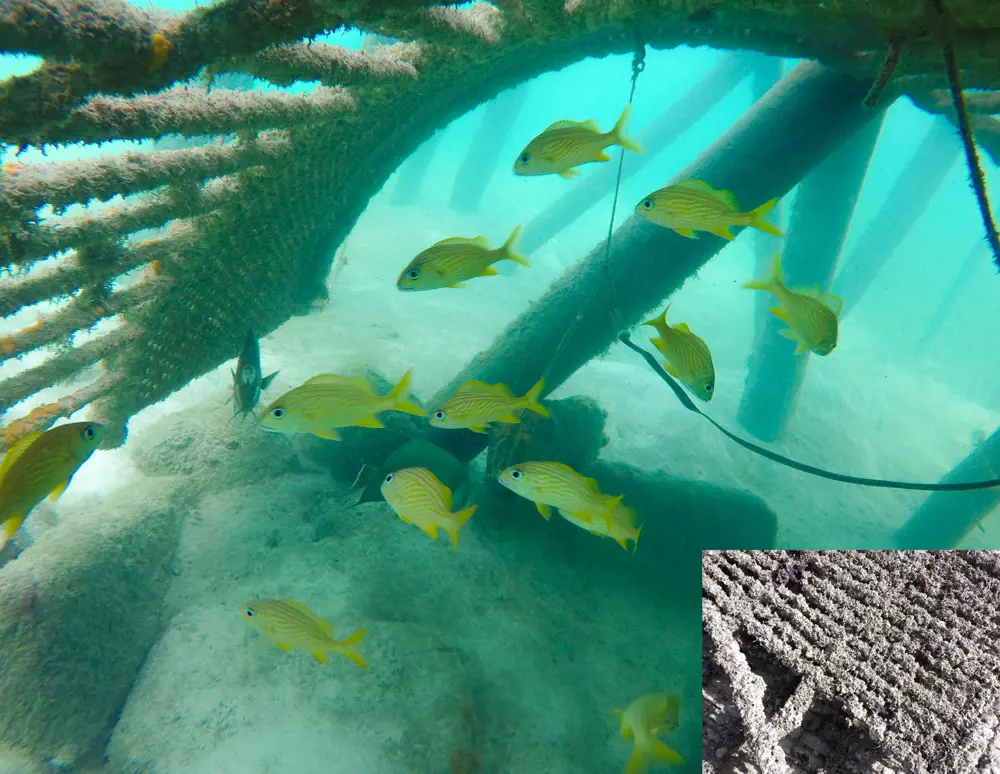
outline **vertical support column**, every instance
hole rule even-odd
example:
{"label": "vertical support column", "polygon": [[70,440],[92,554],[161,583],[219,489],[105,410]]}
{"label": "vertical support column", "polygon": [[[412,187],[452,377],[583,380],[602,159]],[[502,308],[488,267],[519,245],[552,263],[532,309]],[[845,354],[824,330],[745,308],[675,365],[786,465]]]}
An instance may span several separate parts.
{"label": "vertical support column", "polygon": [[[707,73],[682,96],[661,113],[658,117],[635,135],[645,148],[645,154],[630,158],[623,171],[623,184],[666,147],[691,128],[747,77],[751,63],[762,57],[758,54],[723,54]],[[613,160],[592,170],[586,179],[575,181],[565,194],[527,223],[520,242],[522,250],[529,255],[552,239],[582,216],[592,205],[613,190],[617,176],[617,162]]]}
{"label": "vertical support column", "polygon": [[[904,525],[895,533],[896,547],[900,549],[938,550],[956,548],[970,531],[1000,505],[1000,487],[969,492],[937,492],[930,494]],[[942,479],[943,483],[994,479],[1000,477],[1000,430],[997,430]]]}
{"label": "vertical support column", "polygon": [[843,297],[845,316],[857,305],[879,273],[922,215],[952,166],[958,159],[961,149],[952,125],[943,118],[935,117],[923,140],[912,158],[899,175],[881,209],[872,220],[837,275],[833,292]]}
{"label": "vertical support column", "polygon": [[930,317],[916,346],[917,351],[930,347],[956,303],[957,299],[977,274],[980,261],[988,261],[988,243],[977,237],[975,244],[968,254],[956,277],[943,296],[934,314]]}
{"label": "vertical support column", "polygon": [[500,157],[503,146],[503,141],[522,110],[528,96],[528,83],[500,93],[485,107],[481,122],[474,135],[468,152],[457,172],[451,196],[450,207],[457,212],[467,214],[476,212],[485,191],[497,170],[504,166]]}
{"label": "vertical support column", "polygon": [[[885,114],[880,111],[879,115],[814,170],[799,186],[790,221],[786,244],[782,258],[783,275],[788,285],[817,285],[829,289]],[[738,413],[738,419],[749,432],[764,441],[774,441],[780,438],[795,406],[811,354],[794,355],[795,344],[779,336],[779,330],[787,326],[767,311],[749,364],[749,369]],[[775,301],[770,295],[761,293],[771,307]]]}
{"label": "vertical support column", "polygon": [[424,142],[413,155],[400,169],[395,187],[389,202],[395,206],[404,206],[414,203],[418,198],[429,168],[446,130],[440,129]]}

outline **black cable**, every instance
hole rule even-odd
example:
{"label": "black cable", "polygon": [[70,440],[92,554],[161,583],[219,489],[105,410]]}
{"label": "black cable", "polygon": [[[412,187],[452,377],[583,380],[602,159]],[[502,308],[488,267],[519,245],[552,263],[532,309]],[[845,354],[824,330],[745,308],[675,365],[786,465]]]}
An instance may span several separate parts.
{"label": "black cable", "polygon": [[666,372],[651,353],[633,343],[628,332],[621,332],[618,337],[620,341],[643,357],[660,378],[665,381],[685,408],[705,418],[721,432],[741,446],[761,456],[783,465],[805,473],[835,481],[863,486],[907,490],[952,492],[978,490],[1000,486],[1000,479],[960,483],[917,483],[865,478],[835,473],[796,461],[754,444],[732,433],[698,408],[687,394]]}

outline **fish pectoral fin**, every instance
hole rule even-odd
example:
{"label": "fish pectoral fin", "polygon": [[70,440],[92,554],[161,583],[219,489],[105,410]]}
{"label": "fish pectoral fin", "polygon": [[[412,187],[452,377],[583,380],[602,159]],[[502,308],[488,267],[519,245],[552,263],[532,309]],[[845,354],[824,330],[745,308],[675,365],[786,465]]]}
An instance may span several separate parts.
{"label": "fish pectoral fin", "polygon": [[324,652],[320,651],[316,651],[311,654],[315,659],[324,664],[328,664],[328,660]]}
{"label": "fish pectoral fin", "polygon": [[0,550],[4,547],[15,534],[25,519],[28,514],[21,514],[10,518],[5,522],[0,529]]}
{"label": "fish pectoral fin", "polygon": [[275,643],[278,647],[287,652],[292,652],[293,648],[285,643],[275,641]]}
{"label": "fish pectoral fin", "polygon": [[494,276],[499,274],[498,270],[491,266],[486,266],[483,270],[479,276]]}
{"label": "fish pectoral fin", "polygon": [[378,419],[373,416],[358,421],[355,426],[367,428],[382,428],[385,426]]}
{"label": "fish pectoral fin", "polygon": [[693,230],[688,228],[678,228],[680,227],[672,229],[677,233],[685,237],[695,239],[698,237]]}
{"label": "fish pectoral fin", "polygon": [[61,496],[69,485],[72,478],[71,476],[57,486],[48,496],[49,502],[53,502]]}
{"label": "fish pectoral fin", "polygon": [[551,518],[552,514],[552,510],[550,506],[542,503],[536,503],[536,507],[539,513],[547,520]]}
{"label": "fish pectoral fin", "polygon": [[769,310],[773,315],[784,322],[789,323],[786,313],[782,307],[771,307]]}
{"label": "fish pectoral fin", "polygon": [[565,179],[571,179],[580,174],[580,170],[573,168],[567,168],[569,169],[562,170],[558,172],[559,176]]}
{"label": "fish pectoral fin", "polygon": [[325,429],[317,429],[312,431],[312,434],[316,436],[324,439],[337,441],[341,440],[341,437],[334,428],[327,428]]}

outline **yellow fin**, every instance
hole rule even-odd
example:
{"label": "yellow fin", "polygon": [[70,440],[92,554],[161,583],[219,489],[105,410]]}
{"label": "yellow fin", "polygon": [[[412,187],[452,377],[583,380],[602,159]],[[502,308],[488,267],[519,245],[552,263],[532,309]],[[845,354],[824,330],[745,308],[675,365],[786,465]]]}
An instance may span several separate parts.
{"label": "yellow fin", "polygon": [[484,425],[478,425],[472,426],[466,428],[472,431],[478,433],[486,433],[487,431]]}
{"label": "yellow fin", "polygon": [[324,664],[328,664],[328,660],[324,652],[316,651],[311,654],[315,659]]}
{"label": "yellow fin", "polygon": [[48,496],[49,502],[53,502],[59,498],[63,494],[70,483],[72,478],[72,475],[56,487]]}
{"label": "yellow fin", "polygon": [[619,544],[623,549],[628,550],[627,542],[625,538],[620,537],[614,538],[615,542]]}
{"label": "yellow fin", "polygon": [[670,187],[675,189],[692,190],[717,194],[719,192],[706,182],[702,180],[692,178],[675,183]]}
{"label": "yellow fin", "polygon": [[843,301],[841,297],[823,292],[817,284],[812,286],[793,288],[793,292],[813,298],[819,301],[829,308],[835,315],[839,316],[843,309]]}
{"label": "yellow fin", "polygon": [[665,369],[669,375],[675,378],[679,379],[681,378],[679,374],[675,368],[669,363],[665,363]]}
{"label": "yellow fin", "polygon": [[5,521],[0,529],[0,550],[4,547],[15,534],[25,519],[28,514],[22,514],[11,517]]}
{"label": "yellow fin", "polygon": [[688,228],[673,228],[674,231],[682,236],[689,238],[696,239],[697,237],[693,230]]}
{"label": "yellow fin", "polygon": [[520,423],[520,418],[516,415],[510,412],[508,412],[498,417],[495,421],[506,423]]}
{"label": "yellow fin", "polygon": [[598,133],[601,131],[599,126],[594,119],[588,119],[584,121],[576,121],[567,119],[563,119],[557,121],[546,127],[545,131],[560,129],[582,129]]}
{"label": "yellow fin", "polygon": [[462,288],[466,286],[466,282],[457,282],[459,283],[454,283],[446,286],[446,287],[451,288]]}
{"label": "yellow fin", "polygon": [[609,134],[614,142],[625,149],[637,153],[641,154],[645,152],[643,147],[637,141],[625,135],[625,130],[629,121],[631,113],[631,104],[627,104]]}
{"label": "yellow fin", "polygon": [[596,155],[593,160],[599,162],[608,161],[612,158],[608,154],[601,150]]}
{"label": "yellow fin", "polygon": [[536,507],[539,513],[547,520],[551,518],[552,512],[551,506],[541,503],[536,503]]}
{"label": "yellow fin", "polygon": [[472,238],[460,237],[451,237],[438,241],[434,246],[445,245],[469,245],[478,247],[486,250],[490,250],[491,246],[488,240],[485,236],[480,235]]}
{"label": "yellow fin", "polygon": [[293,648],[284,643],[275,641],[275,643],[278,647],[287,652],[292,652]]}
{"label": "yellow fin", "polygon": [[373,395],[377,394],[375,387],[367,377],[363,376],[343,376],[335,374],[319,374],[307,380],[304,384],[314,384],[341,385],[348,384],[363,390],[367,393]]}
{"label": "yellow fin", "polygon": [[373,416],[356,421],[356,427],[373,428],[382,428],[385,426],[378,419]]}
{"label": "yellow fin", "polygon": [[494,276],[500,274],[494,267],[490,266],[486,266],[483,270],[479,276]]}
{"label": "yellow fin", "polygon": [[763,219],[774,207],[778,201],[775,197],[747,214],[747,224],[751,227],[772,235],[778,237],[783,237],[783,232]]}
{"label": "yellow fin", "polygon": [[20,456],[39,438],[44,435],[44,431],[39,431],[28,434],[16,441],[6,453],[0,463],[0,481],[9,470]]}
{"label": "yellow fin", "polygon": [[707,229],[710,233],[731,241],[735,238],[730,231],[728,226],[718,226],[708,229]]}
{"label": "yellow fin", "polygon": [[399,381],[386,397],[388,404],[387,409],[420,416],[425,416],[426,412],[418,405],[409,399],[409,392],[412,375],[412,369],[406,371]]}
{"label": "yellow fin", "polygon": [[784,322],[788,323],[787,315],[783,307],[773,307],[768,310],[773,314],[773,315]]}
{"label": "yellow fin", "polygon": [[[458,539],[460,531],[464,525],[475,512],[479,505],[473,505],[468,508],[452,514],[449,526],[444,527],[451,540],[453,545],[453,550],[457,552],[458,548]],[[448,507],[450,508],[450,502]]]}
{"label": "yellow fin", "polygon": [[325,429],[317,429],[312,431],[312,434],[316,436],[324,439],[337,441],[341,440],[341,437],[334,428],[327,428]]}
{"label": "yellow fin", "polygon": [[567,168],[569,169],[562,170],[558,172],[559,176],[565,179],[571,179],[580,174],[580,170],[573,168]]}
{"label": "yellow fin", "polygon": [[358,651],[357,647],[361,642],[365,635],[366,629],[362,628],[355,632],[342,642],[340,644],[340,649],[343,654],[352,661],[364,669],[369,669],[368,664]]}
{"label": "yellow fin", "polygon": [[675,765],[679,765],[685,762],[683,757],[678,753],[658,739],[654,737],[650,746],[655,760],[661,762]]}
{"label": "yellow fin", "polygon": [[659,317],[653,318],[641,324],[659,329],[667,326],[667,314],[671,305],[668,304]]}
{"label": "yellow fin", "polygon": [[512,261],[526,267],[530,267],[532,263],[515,249],[518,241],[523,230],[523,226],[518,224],[512,231],[505,242],[499,249],[504,259]]}
{"label": "yellow fin", "polygon": [[684,333],[688,334],[692,334],[691,330],[687,324],[682,322],[671,326],[675,330]]}
{"label": "yellow fin", "polygon": [[435,524],[430,524],[426,526],[422,526],[418,524],[417,526],[421,529],[430,537],[434,540],[437,540],[438,536],[438,526]]}
{"label": "yellow fin", "polygon": [[731,190],[717,190],[716,192],[717,198],[735,211],[739,211],[740,207],[737,199]]}
{"label": "yellow fin", "polygon": [[548,409],[539,401],[539,397],[544,387],[544,378],[538,380],[526,394],[522,400],[525,408],[546,417],[550,416]]}

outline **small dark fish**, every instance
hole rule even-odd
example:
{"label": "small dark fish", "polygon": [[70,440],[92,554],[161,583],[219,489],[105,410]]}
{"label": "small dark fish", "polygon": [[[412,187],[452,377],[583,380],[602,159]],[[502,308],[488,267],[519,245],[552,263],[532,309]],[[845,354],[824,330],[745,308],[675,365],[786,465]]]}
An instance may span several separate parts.
{"label": "small dark fish", "polygon": [[233,417],[253,415],[253,410],[258,403],[263,390],[267,388],[279,371],[262,378],[259,344],[252,326],[247,333],[243,349],[238,359],[235,372],[231,369],[233,380],[232,396],[226,401],[234,403],[235,411]]}

